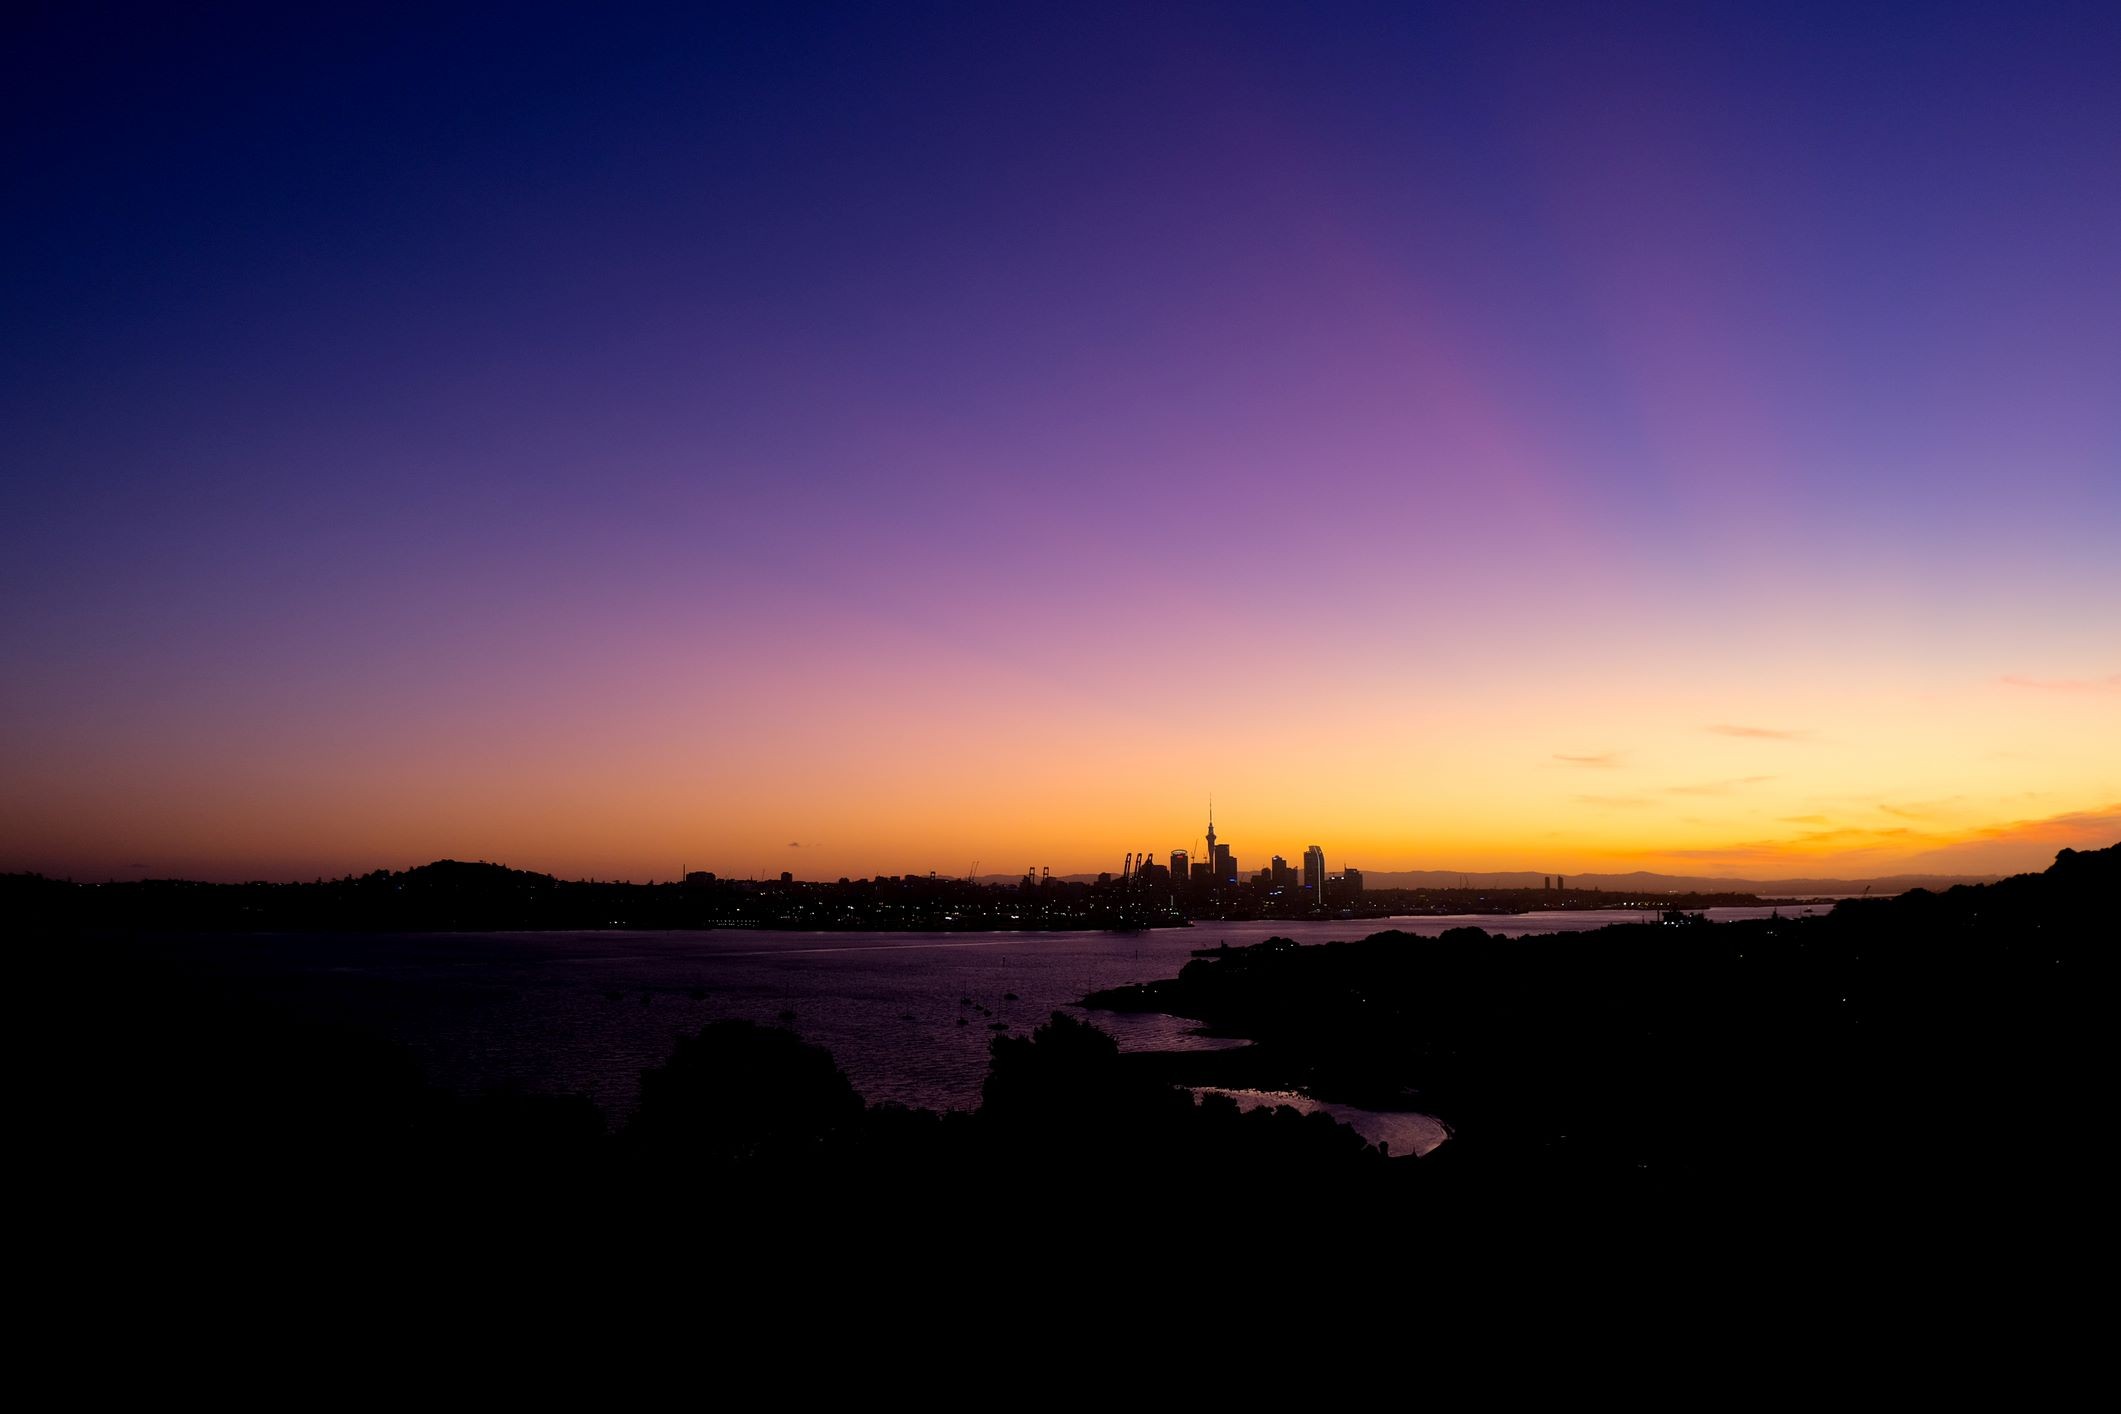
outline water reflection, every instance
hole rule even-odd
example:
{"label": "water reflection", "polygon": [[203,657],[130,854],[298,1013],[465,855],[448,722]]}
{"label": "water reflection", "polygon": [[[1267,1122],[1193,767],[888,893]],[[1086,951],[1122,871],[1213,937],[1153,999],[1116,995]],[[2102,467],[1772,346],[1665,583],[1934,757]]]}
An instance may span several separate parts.
{"label": "water reflection", "polygon": [[[865,1098],[940,1109],[976,1107],[994,1034],[1023,1034],[1058,1010],[1073,1010],[1114,1035],[1124,1050],[1216,1049],[1244,1043],[1194,1035],[1197,1022],[1165,1016],[1082,1013],[1074,1005],[1094,990],[1176,976],[1197,949],[1251,944],[1279,934],[1306,943],[1356,939],[1390,928],[1432,935],[1467,924],[1512,933],[1564,931],[1654,920],[1654,914],[1612,911],[1373,920],[1199,922],[1195,927],[1125,935],[1102,932],[978,934],[773,933],[756,931],[184,936],[157,943],[202,968],[260,980],[276,997],[302,1010],[392,1036],[410,1046],[436,1081],[465,1093],[502,1085],[533,1092],[587,1094],[616,1119],[632,1110],[641,1070],[663,1063],[677,1040],[709,1020],[742,1019],[787,1026],[830,1051]],[[1767,909],[1717,909],[1711,918],[1765,916]]]}
{"label": "water reflection", "polygon": [[1244,1110],[1287,1106],[1305,1114],[1324,1113],[1350,1128],[1371,1144],[1386,1143],[1392,1156],[1427,1155],[1449,1138],[1449,1128],[1433,1116],[1413,1111],[1378,1111],[1318,1100],[1296,1091],[1192,1087],[1195,1095],[1218,1094],[1230,1097]]}

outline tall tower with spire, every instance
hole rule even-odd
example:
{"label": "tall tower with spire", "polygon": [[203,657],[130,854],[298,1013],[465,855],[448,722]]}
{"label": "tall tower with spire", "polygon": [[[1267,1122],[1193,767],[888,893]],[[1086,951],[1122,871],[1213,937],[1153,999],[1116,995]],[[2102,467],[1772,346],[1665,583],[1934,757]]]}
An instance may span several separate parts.
{"label": "tall tower with spire", "polygon": [[1207,856],[1211,865],[1217,860],[1216,849],[1216,836],[1213,823],[1212,795],[1210,796],[1208,811],[1208,821],[1206,834]]}

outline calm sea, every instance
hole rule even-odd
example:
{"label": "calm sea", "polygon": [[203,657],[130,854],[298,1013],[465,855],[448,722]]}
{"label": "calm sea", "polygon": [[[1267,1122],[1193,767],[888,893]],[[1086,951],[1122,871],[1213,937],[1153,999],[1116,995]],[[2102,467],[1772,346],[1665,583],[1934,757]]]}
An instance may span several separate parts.
{"label": "calm sea", "polygon": [[[1095,989],[1174,976],[1195,949],[1288,936],[1307,943],[1356,938],[1391,927],[1428,935],[1465,924],[1513,934],[1565,932],[1647,920],[1639,910],[1347,921],[1210,923],[1143,933],[872,934],[747,931],[185,936],[157,944],[245,978],[298,1011],[383,1032],[411,1048],[436,1082],[467,1093],[491,1087],[589,1095],[616,1120],[633,1108],[640,1071],[663,1062],[677,1038],[716,1018],[779,1022],[828,1049],[867,1099],[940,1109],[976,1106],[994,1025],[1026,1032],[1058,1009],[1089,1017],[1130,1050],[1242,1045],[1192,1035],[1193,1022],[1168,1017],[1086,1013],[1074,1004]],[[1361,1112],[1328,1107],[1372,1138],[1392,1136],[1394,1153],[1411,1148],[1399,1115],[1365,1125]],[[1710,909],[1713,919],[1767,916],[1761,909]]]}

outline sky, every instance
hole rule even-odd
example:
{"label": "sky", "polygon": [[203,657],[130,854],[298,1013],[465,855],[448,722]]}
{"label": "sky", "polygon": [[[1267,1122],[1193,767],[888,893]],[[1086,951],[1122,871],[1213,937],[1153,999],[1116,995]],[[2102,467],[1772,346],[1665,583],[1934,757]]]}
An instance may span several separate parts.
{"label": "sky", "polygon": [[2121,835],[2121,6],[1864,4],[1806,6],[1164,4],[547,7],[58,7],[10,18],[0,53],[0,867],[79,877],[311,878],[462,857],[585,877],[1117,870],[1125,852],[1198,847],[1207,805],[1246,869],[1320,843],[1333,867],[1841,875],[2016,871]]}

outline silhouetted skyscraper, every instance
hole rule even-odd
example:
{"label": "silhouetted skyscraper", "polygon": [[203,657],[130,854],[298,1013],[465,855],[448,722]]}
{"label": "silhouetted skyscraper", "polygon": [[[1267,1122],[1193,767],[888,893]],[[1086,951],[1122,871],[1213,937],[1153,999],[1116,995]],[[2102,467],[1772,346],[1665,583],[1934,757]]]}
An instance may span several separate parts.
{"label": "silhouetted skyscraper", "polygon": [[1315,844],[1307,848],[1304,858],[1304,886],[1312,895],[1314,904],[1323,904],[1325,897],[1326,873],[1325,859],[1322,847]]}
{"label": "silhouetted skyscraper", "polygon": [[1188,851],[1180,849],[1171,851],[1169,865],[1173,880],[1184,880],[1190,877],[1189,856]]}

